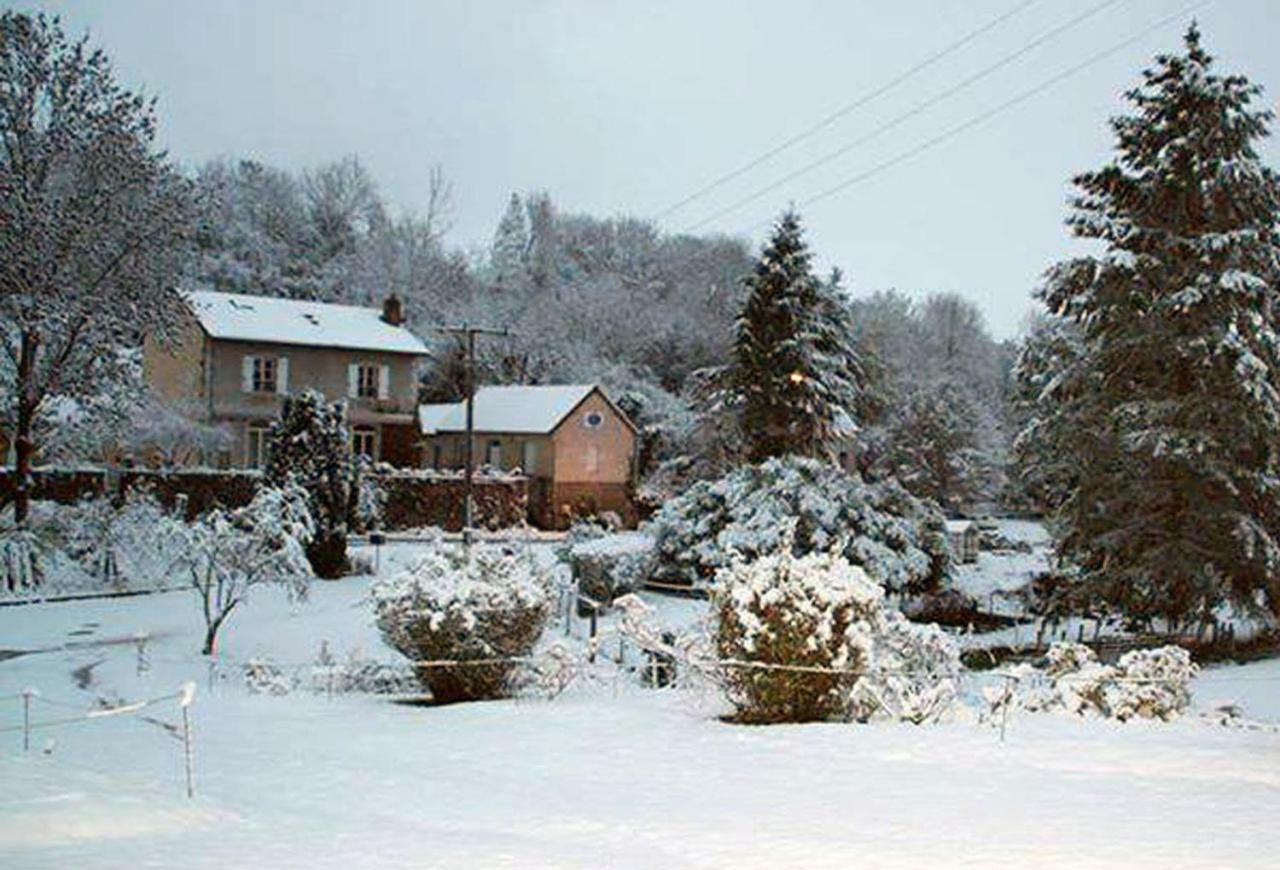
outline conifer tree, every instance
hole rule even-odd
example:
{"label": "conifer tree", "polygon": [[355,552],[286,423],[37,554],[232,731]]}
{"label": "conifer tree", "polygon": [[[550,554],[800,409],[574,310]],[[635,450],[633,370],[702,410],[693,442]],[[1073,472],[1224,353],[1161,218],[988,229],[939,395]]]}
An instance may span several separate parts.
{"label": "conifer tree", "polygon": [[491,264],[493,269],[495,285],[499,290],[520,290],[526,282],[527,273],[526,264],[529,242],[529,234],[526,222],[525,209],[518,194],[512,193],[507,209],[497,227],[491,251]]}
{"label": "conifer tree", "polygon": [[837,297],[838,280],[824,285],[811,271],[811,255],[803,238],[798,216],[790,210],[780,218],[752,273],[744,281],[748,296],[737,322],[733,359],[724,374],[725,392],[738,414],[749,461],[755,462],[786,454],[829,458],[835,439],[851,433],[862,386],[862,370],[851,337],[847,309]]}
{"label": "conifer tree", "polygon": [[358,510],[360,498],[360,467],[353,453],[345,403],[329,403],[320,392],[308,389],[286,400],[279,420],[273,424],[270,435],[269,459],[264,471],[263,483],[268,486],[282,488],[295,483],[307,493],[310,511],[315,525],[313,536],[306,546],[306,554],[316,575],[325,578],[339,578],[347,567],[346,543],[352,520]]}
{"label": "conifer tree", "polygon": [[1105,244],[1105,254],[1065,262],[1050,271],[1042,296],[1052,313],[1068,318],[1079,329],[1084,357],[1056,388],[1071,399],[1060,408],[1077,435],[1072,442],[1076,481],[1058,514],[1061,550],[1134,618],[1163,617],[1178,625],[1206,624],[1219,601],[1280,614],[1280,337],[1277,333],[1280,182],[1255,151],[1273,116],[1253,106],[1261,90],[1239,75],[1218,75],[1194,25],[1186,34],[1184,53],[1160,56],[1127,97],[1133,111],[1113,120],[1118,157],[1099,171],[1079,176],[1069,225],[1077,236]]}

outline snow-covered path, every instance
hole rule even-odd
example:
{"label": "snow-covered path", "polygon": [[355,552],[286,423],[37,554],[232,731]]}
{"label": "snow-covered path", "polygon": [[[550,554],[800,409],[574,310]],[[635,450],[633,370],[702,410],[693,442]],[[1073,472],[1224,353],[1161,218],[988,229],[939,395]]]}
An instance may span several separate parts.
{"label": "snow-covered path", "polygon": [[[185,868],[655,867],[1272,867],[1280,850],[1280,733],[1213,728],[1192,717],[1171,725],[1101,723],[1040,714],[1015,717],[1003,745],[996,732],[967,718],[936,727],[826,725],[747,727],[723,724],[695,694],[603,685],[541,700],[421,708],[378,697],[253,696],[233,681],[207,693],[194,605],[182,592],[143,598],[0,610],[0,648],[46,648],[73,639],[126,637],[143,628],[163,632],[149,648],[153,669],[139,679],[132,645],[90,647],[23,656],[0,662],[0,697],[34,684],[52,698],[88,703],[89,694],[74,688],[70,671],[95,661],[93,692],[131,698],[162,694],[188,678],[202,683],[195,709],[197,798],[183,797],[180,744],[157,725],[126,717],[40,732],[30,755],[21,754],[19,733],[0,734],[0,868]],[[225,654],[308,661],[324,639],[340,654],[356,645],[385,658],[361,601],[367,580],[317,585],[312,603],[297,606],[263,594],[229,624]],[[1211,670],[1201,679],[1198,700],[1239,699],[1254,718],[1280,717],[1280,671],[1274,663]],[[19,721],[16,702],[0,700],[0,729]],[[155,718],[172,722],[177,709],[161,705]]]}

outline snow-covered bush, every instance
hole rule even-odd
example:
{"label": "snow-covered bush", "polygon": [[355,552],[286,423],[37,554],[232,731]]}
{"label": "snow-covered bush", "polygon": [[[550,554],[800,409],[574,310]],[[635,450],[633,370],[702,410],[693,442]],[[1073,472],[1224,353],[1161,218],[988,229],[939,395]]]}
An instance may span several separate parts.
{"label": "snow-covered bush", "polygon": [[0,529],[0,592],[9,593],[17,593],[32,590],[41,584],[41,554],[42,548],[40,538],[31,529],[7,527]]}
{"label": "snow-covered bush", "polygon": [[123,503],[118,505],[109,497],[87,498],[73,505],[61,506],[49,516],[50,528],[55,530],[63,550],[97,585],[115,588],[159,588],[168,585],[173,567],[182,560],[186,525],[183,520],[164,508],[154,496],[144,488],[130,490]]}
{"label": "snow-covered bush", "polygon": [[1130,651],[1122,656],[1114,666],[1101,663],[1091,649],[1081,643],[1054,643],[1049,651],[1042,669],[1023,664],[1009,673],[1017,684],[1016,697],[1010,697],[1007,691],[991,691],[986,694],[993,707],[1004,704],[1034,711],[1064,711],[1074,714],[1126,720],[1137,718],[1171,720],[1187,709],[1190,703],[1190,681],[1199,671],[1186,649],[1175,646]]}
{"label": "snow-covered bush", "polygon": [[246,687],[251,694],[264,694],[280,696],[290,693],[294,687],[294,681],[279,667],[269,660],[261,658],[253,657],[242,667]]}
{"label": "snow-covered bush", "polygon": [[437,701],[446,702],[504,697],[510,693],[517,664],[530,655],[553,609],[552,575],[525,552],[514,552],[499,547],[473,546],[468,553],[435,548],[410,569],[373,587],[372,598],[378,626],[386,643],[413,662],[419,679]]}
{"label": "snow-covered bush", "polygon": [[408,666],[388,663],[366,658],[360,648],[352,649],[344,661],[340,661],[330,652],[327,642],[322,644],[311,671],[313,691],[324,693],[406,694],[417,691],[419,683],[412,669]]}
{"label": "snow-covered bush", "polygon": [[833,554],[813,554],[797,557],[786,547],[750,562],[738,561],[717,572],[713,602],[718,618],[715,641],[725,690],[741,721],[756,723],[819,721],[843,718],[848,711],[851,692],[871,660],[872,624],[882,604],[883,591],[858,567]]}
{"label": "snow-covered bush", "polygon": [[885,605],[884,592],[863,570],[836,553],[796,556],[785,545],[776,552],[748,562],[739,561],[718,572],[712,598],[717,617],[714,644],[721,684],[742,721],[763,723],[884,717],[919,724],[937,719],[954,704],[961,667],[957,644],[935,625],[919,626]]}
{"label": "snow-covered bush", "polygon": [[572,528],[561,553],[561,558],[570,568],[579,592],[583,595],[606,604],[621,596],[636,591],[645,581],[653,565],[652,540],[639,533],[625,533],[609,534],[596,525],[578,524]]}
{"label": "snow-covered bush", "polygon": [[654,580],[682,584],[706,583],[731,562],[732,552],[744,559],[776,551],[786,538],[795,556],[837,549],[849,561],[863,568],[873,580],[892,591],[927,589],[940,583],[946,572],[945,541],[926,532],[927,527],[942,520],[935,507],[914,498],[892,481],[867,483],[828,464],[801,458],[782,458],[736,469],[718,481],[696,483],[659,510],[643,530],[655,540]]}
{"label": "snow-covered bush", "polygon": [[923,625],[911,621],[897,611],[883,610],[873,622],[872,658],[868,672],[856,685],[853,694],[853,716],[861,721],[883,715],[893,720],[921,724],[937,720],[951,708],[958,695],[958,681],[962,669],[959,648],[955,641],[935,624]]}

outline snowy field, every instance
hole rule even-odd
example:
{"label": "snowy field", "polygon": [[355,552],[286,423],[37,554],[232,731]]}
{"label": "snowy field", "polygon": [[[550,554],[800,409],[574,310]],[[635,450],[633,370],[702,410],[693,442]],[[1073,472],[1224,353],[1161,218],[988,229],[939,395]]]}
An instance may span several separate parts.
{"label": "snowy field", "polygon": [[[434,707],[407,705],[385,697],[296,692],[280,697],[250,694],[234,674],[209,691],[207,666],[199,655],[200,618],[190,593],[0,609],[0,651],[0,683],[0,730],[21,724],[21,701],[4,697],[34,686],[48,699],[32,706],[35,721],[77,716],[100,699],[131,700],[168,694],[186,680],[195,680],[196,799],[184,796],[181,745],[164,726],[178,722],[177,702],[167,700],[142,712],[36,731],[31,753],[22,754],[20,731],[0,732],[0,868],[233,867],[958,867],[1274,867],[1280,850],[1280,732],[1210,726],[1197,713],[1171,725],[1106,723],[1043,713],[1012,718],[1005,742],[969,710],[939,726],[870,725],[736,726],[719,722],[716,699],[691,691],[645,690],[620,679],[577,685],[560,697]],[[273,593],[260,594],[226,627],[221,654],[235,660],[264,655],[280,662],[312,662],[323,640],[341,658],[358,646],[371,658],[392,659],[371,625],[365,578],[316,584],[310,603],[296,605]],[[1237,701],[1250,719],[1280,722],[1280,661],[1209,669],[1196,682],[1196,704]],[[695,622],[704,602],[652,598],[668,624]],[[413,545],[393,545],[382,552],[384,573],[412,557]],[[139,677],[133,637],[147,632],[149,671]]]}

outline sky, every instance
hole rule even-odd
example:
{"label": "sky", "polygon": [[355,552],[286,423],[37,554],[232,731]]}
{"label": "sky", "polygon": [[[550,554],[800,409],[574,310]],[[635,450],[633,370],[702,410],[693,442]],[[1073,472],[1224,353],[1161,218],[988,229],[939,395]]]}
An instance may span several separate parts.
{"label": "sky", "polygon": [[[299,170],[355,153],[375,175],[386,200],[407,211],[425,211],[432,165],[440,165],[455,188],[451,245],[486,249],[511,192],[546,190],[561,211],[654,218],[668,231],[724,232],[762,241],[772,218],[791,204],[799,209],[821,267],[840,266],[853,296],[891,288],[916,296],[951,290],[977,302],[997,338],[1015,337],[1033,308],[1032,291],[1051,262],[1084,250],[1063,228],[1072,175],[1103,165],[1113,146],[1107,122],[1156,52],[1175,49],[1193,16],[1222,70],[1242,73],[1264,86],[1272,109],[1280,89],[1280,0],[850,0],[829,2],[542,0],[307,2],[228,0],[82,0],[1,6],[59,12],[71,33],[88,32],[112,57],[121,82],[158,97],[162,144],[188,166],[229,155]],[[826,127],[675,211],[671,206],[849,106],[855,107]],[[886,91],[884,85],[1003,15],[1005,19]],[[842,148],[844,152],[726,214],[717,213]],[[1055,78],[1050,86],[983,120],[983,115]],[[1269,141],[1262,151],[1271,166],[1280,166],[1280,148]],[[1122,45],[1169,15],[1169,25]]]}

